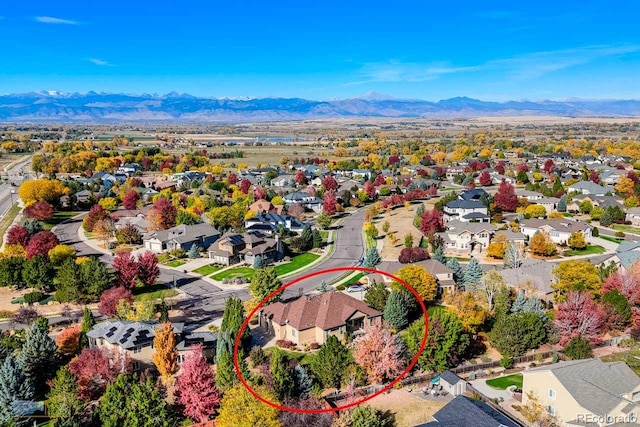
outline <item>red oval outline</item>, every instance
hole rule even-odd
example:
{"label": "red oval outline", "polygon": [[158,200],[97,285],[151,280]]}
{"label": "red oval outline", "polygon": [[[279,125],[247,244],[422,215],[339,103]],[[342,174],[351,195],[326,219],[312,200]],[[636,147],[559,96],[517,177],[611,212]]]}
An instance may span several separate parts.
{"label": "red oval outline", "polygon": [[[233,358],[233,362],[236,373],[245,389],[258,399],[266,404],[282,411],[312,414],[335,412],[354,407],[372,399],[390,389],[404,377],[408,374],[415,365],[425,348],[428,337],[428,313],[424,302],[414,288],[403,280],[389,273],[372,268],[355,267],[341,267],[319,270],[305,275],[285,284],[271,293],[256,306],[246,318],[240,328],[234,343]],[[264,398],[254,391],[246,381],[241,373],[238,361],[238,355],[240,339],[244,330],[248,325],[249,319],[270,299],[287,288],[303,280],[323,274],[341,271],[358,271],[381,274],[388,277],[401,284],[411,291],[418,301],[423,312],[423,317],[425,320],[425,331],[420,346],[419,350],[407,367],[397,378],[375,393],[352,403],[334,408],[318,409],[301,409],[288,407],[274,403]]]}

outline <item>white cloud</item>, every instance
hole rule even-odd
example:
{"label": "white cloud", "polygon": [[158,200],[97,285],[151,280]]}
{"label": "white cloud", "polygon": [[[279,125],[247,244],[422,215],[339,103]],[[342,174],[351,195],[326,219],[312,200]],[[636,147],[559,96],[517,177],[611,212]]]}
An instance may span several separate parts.
{"label": "white cloud", "polygon": [[448,62],[408,63],[395,60],[375,63],[365,63],[356,74],[356,80],[343,84],[349,86],[380,82],[421,82],[433,80],[445,75],[483,71],[489,71],[504,75],[512,80],[533,79],[557,71],[576,66],[586,64],[604,58],[625,55],[640,52],[640,45],[596,45],[569,49],[526,53],[506,58],[494,59],[476,65],[456,66]]}
{"label": "white cloud", "polygon": [[98,66],[114,66],[114,65],[108,62],[100,59],[94,58],[90,58],[86,60]]}
{"label": "white cloud", "polygon": [[51,24],[74,25],[79,25],[78,21],[71,20],[58,18],[49,16],[37,16],[34,18],[36,22]]}

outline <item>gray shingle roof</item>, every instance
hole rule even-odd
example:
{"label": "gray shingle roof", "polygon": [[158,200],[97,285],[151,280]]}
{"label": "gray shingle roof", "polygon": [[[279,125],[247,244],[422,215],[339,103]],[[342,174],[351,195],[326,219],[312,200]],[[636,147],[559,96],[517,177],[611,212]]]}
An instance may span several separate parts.
{"label": "gray shingle roof", "polygon": [[189,225],[184,225],[184,224],[165,230],[149,232],[144,237],[144,241],[155,237],[161,241],[165,241],[174,240],[180,243],[188,242],[196,239],[200,237],[208,237],[220,235],[219,231],[210,225],[205,223],[199,223],[201,224]]}
{"label": "gray shingle roof", "polygon": [[[95,325],[91,331],[87,332],[87,336],[91,338],[102,338],[112,344],[116,344],[125,349],[130,349],[135,347],[152,341],[155,335],[155,329],[160,324],[149,322],[113,321],[107,321]],[[173,328],[176,333],[181,333],[184,325],[183,323],[174,323]]]}
{"label": "gray shingle roof", "polygon": [[482,231],[494,232],[496,229],[494,226],[488,223],[483,223],[463,222],[456,220],[447,223],[446,226],[448,229],[448,233],[453,234],[459,234],[463,232],[468,231],[474,234],[478,233]]}
{"label": "gray shingle roof", "polygon": [[465,396],[457,396],[432,416],[435,421],[420,425],[415,427],[516,427],[518,426],[503,415],[486,404],[484,402],[473,400]]}
{"label": "gray shingle roof", "polygon": [[598,359],[588,359],[584,360],[569,361],[532,369],[524,372],[524,382],[530,372],[538,372],[549,371],[558,379],[579,405],[597,415],[605,416],[622,402],[629,402],[624,396],[640,386],[640,378],[623,362],[615,362],[605,363]]}
{"label": "gray shingle roof", "polygon": [[446,204],[446,208],[452,208],[473,209],[481,209],[486,207],[481,201],[475,200],[454,200]]}
{"label": "gray shingle roof", "polygon": [[506,283],[511,286],[521,286],[527,284],[535,286],[538,292],[545,295],[552,293],[551,283],[557,281],[553,271],[557,265],[552,263],[541,260],[525,259],[520,268],[506,269],[502,270],[501,272]]}

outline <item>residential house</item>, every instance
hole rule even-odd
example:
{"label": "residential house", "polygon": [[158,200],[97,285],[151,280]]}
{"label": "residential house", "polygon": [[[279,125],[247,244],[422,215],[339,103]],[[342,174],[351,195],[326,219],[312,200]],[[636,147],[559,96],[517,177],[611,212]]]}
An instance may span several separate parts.
{"label": "residential house", "polygon": [[615,263],[619,269],[629,272],[635,263],[640,260],[640,242],[636,241],[625,241],[627,240],[621,242],[619,246],[616,249],[616,253],[608,261]]}
{"label": "residential house", "polygon": [[458,196],[458,199],[468,201],[472,200],[479,201],[483,199],[483,197],[490,200],[490,196],[483,188],[476,188],[461,192]]}
{"label": "residential house", "polygon": [[277,339],[290,341],[299,346],[316,343],[320,345],[324,344],[329,336],[333,335],[342,340],[345,333],[361,333],[366,327],[381,324],[382,320],[382,313],[372,308],[365,303],[342,292],[327,292],[319,295],[306,295],[289,302],[276,302],[266,306],[259,311],[259,323],[261,327],[265,328],[268,334],[272,335]]}
{"label": "residential house", "polygon": [[152,205],[147,205],[139,209],[132,210],[120,209],[117,210],[111,214],[111,218],[113,219],[116,230],[123,228],[129,224],[135,227],[141,234],[145,234],[149,228],[150,224],[146,218],[148,211],[152,209]]}
{"label": "residential house", "polygon": [[287,205],[290,205],[296,203],[302,204],[305,208],[311,210],[315,212],[320,212],[322,209],[322,200],[303,191],[299,191],[297,192],[291,193],[284,196],[283,199]]}
{"label": "residential house", "polygon": [[623,205],[623,200],[621,197],[613,195],[614,196],[604,196],[586,195],[581,194],[572,196],[571,202],[567,204],[567,211],[576,213],[580,211],[580,203],[588,199],[594,207],[599,207],[605,209],[608,207],[618,207],[623,210],[627,208]]}
{"label": "residential house", "polygon": [[260,256],[265,264],[272,263],[281,260],[284,254],[284,249],[282,243],[277,235],[273,238],[268,237],[258,231],[250,231],[242,234],[236,233],[226,233],[208,249],[208,256],[217,263],[225,265],[231,265],[242,262],[252,265],[256,257]]}
{"label": "residential house", "polygon": [[132,176],[136,174],[136,172],[142,171],[142,169],[140,165],[136,163],[131,163],[133,164],[125,164],[121,165],[117,170],[117,173],[122,174],[129,176]]}
{"label": "residential house", "polygon": [[481,252],[488,247],[496,228],[488,223],[482,223],[455,221],[451,221],[446,224],[447,231],[437,234],[443,238],[445,245],[445,251],[458,255],[463,254],[467,255]]}
{"label": "residential house", "polygon": [[448,222],[456,220],[463,222],[490,222],[490,218],[488,215],[488,209],[485,204],[478,200],[453,200],[445,205],[444,210],[444,221]]}
{"label": "residential house", "polygon": [[535,296],[539,299],[546,302],[553,302],[553,294],[554,290],[553,285],[556,283],[557,279],[553,271],[557,266],[557,264],[541,260],[525,258],[520,267],[500,270],[506,284],[514,289],[518,292],[524,291],[527,296]]}
{"label": "residential house", "polygon": [[277,187],[294,186],[295,184],[295,175],[287,174],[283,174],[271,180],[271,185]]}
{"label": "residential house", "polygon": [[[134,370],[140,370],[146,367],[154,369],[153,357],[154,351],[153,341],[156,330],[161,324],[156,322],[107,321],[96,324],[87,334],[90,348],[105,348],[126,355],[131,359]],[[183,323],[172,323],[173,329],[177,339],[178,362],[181,363],[190,352],[193,345],[202,344],[205,356],[210,360],[214,358],[217,339],[217,334],[212,332],[192,332],[185,330]]]}
{"label": "residential house", "polygon": [[[439,294],[445,294],[455,292],[456,286],[453,276],[453,272],[449,267],[434,259],[429,259],[412,264],[423,267],[427,271],[436,278],[439,289]],[[360,282],[370,286],[374,281],[379,283],[383,282],[389,284],[393,281],[389,276],[374,273],[363,277]],[[407,264],[402,264],[397,261],[383,261],[377,268],[381,271],[394,272],[399,270]]]}
{"label": "residential house", "polygon": [[591,181],[581,181],[571,185],[567,189],[567,193],[579,193],[589,195],[603,196],[610,192],[606,188],[594,183]]}
{"label": "residential house", "polygon": [[584,235],[585,241],[591,242],[593,226],[581,221],[567,218],[557,219],[532,219],[523,220],[521,224],[521,231],[530,240],[536,232],[548,233],[552,241],[557,244],[566,245],[571,234],[578,231]]}
{"label": "residential house", "polygon": [[310,225],[300,221],[299,221],[293,216],[286,214],[278,215],[280,214],[262,213],[245,220],[245,227],[247,231],[256,230],[264,232],[268,234],[276,234],[281,226],[287,231],[301,233],[305,227]]}
{"label": "residential house", "polygon": [[519,427],[519,425],[507,417],[502,413],[482,401],[458,394],[454,399],[449,402],[432,416],[433,421],[418,425],[415,427]]}
{"label": "residential house", "polygon": [[636,226],[640,226],[640,207],[632,207],[634,208],[630,208],[626,209],[625,221],[631,223],[631,225]]}
{"label": "residential house", "polygon": [[184,224],[165,230],[152,231],[146,234],[143,238],[144,247],[150,251],[158,253],[167,250],[181,249],[188,251],[194,244],[199,247],[206,249],[217,240],[220,235],[219,231],[212,226],[206,223],[199,223],[201,224],[189,225]]}
{"label": "residential house", "polygon": [[606,363],[598,358],[567,361],[534,368],[523,371],[523,405],[529,404],[531,397],[535,397],[548,413],[554,416],[565,426],[581,426],[638,425],[638,416],[640,412],[640,378],[623,361]]}
{"label": "residential house", "polygon": [[451,181],[457,176],[461,174],[464,174],[465,170],[463,167],[448,167],[445,174],[447,180]]}
{"label": "residential house", "polygon": [[551,197],[544,197],[534,201],[533,203],[540,205],[544,207],[547,215],[556,210],[558,204],[560,200],[559,198]]}
{"label": "residential house", "polygon": [[249,206],[249,210],[261,214],[263,213],[282,214],[285,206],[274,206],[271,202],[261,199],[256,201]]}
{"label": "residential house", "polygon": [[536,201],[544,198],[544,195],[538,192],[518,189],[517,191],[516,189],[516,194],[518,198],[524,198],[528,200],[530,202],[535,203]]}

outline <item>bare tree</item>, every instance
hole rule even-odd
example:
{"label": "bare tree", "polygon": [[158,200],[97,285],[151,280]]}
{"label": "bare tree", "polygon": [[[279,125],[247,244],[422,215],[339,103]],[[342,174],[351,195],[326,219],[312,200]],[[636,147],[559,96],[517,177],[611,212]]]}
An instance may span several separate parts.
{"label": "bare tree", "polygon": [[525,249],[522,244],[510,243],[507,248],[505,252],[504,259],[504,268],[517,268],[521,266],[526,255]]}
{"label": "bare tree", "polygon": [[493,304],[495,295],[507,286],[501,273],[495,270],[491,270],[484,273],[481,280],[480,286],[478,290],[482,293],[486,300],[488,305],[489,312],[493,311]]}

